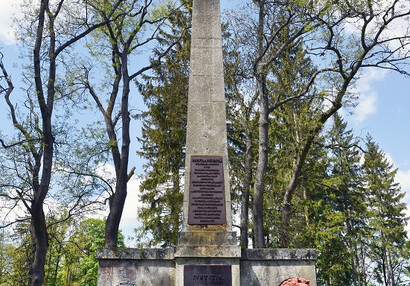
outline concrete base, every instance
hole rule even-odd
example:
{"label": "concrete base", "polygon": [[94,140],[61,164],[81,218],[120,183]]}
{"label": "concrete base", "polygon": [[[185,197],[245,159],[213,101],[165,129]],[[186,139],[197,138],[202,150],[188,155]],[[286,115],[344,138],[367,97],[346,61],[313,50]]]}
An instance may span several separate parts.
{"label": "concrete base", "polygon": [[175,262],[173,249],[129,249],[112,248],[108,249],[99,249],[96,256],[99,260],[99,267],[97,284],[100,286],[137,286],[141,285],[148,286],[171,285],[175,285]]}
{"label": "concrete base", "polygon": [[240,263],[239,259],[219,258],[176,258],[176,286],[184,286],[184,266],[187,265],[230,265],[232,273],[232,285],[240,285]]}
{"label": "concrete base", "polygon": [[[175,248],[176,274],[176,286],[184,286],[184,266],[189,265],[230,265],[232,274],[232,285],[240,285],[240,264],[241,250],[239,246],[228,244],[223,245],[180,245]],[[203,235],[193,234],[195,236],[200,237]]]}
{"label": "concrete base", "polygon": [[267,285],[272,286],[278,286],[284,281],[290,278],[300,277],[309,280],[311,286],[317,286],[316,277],[315,262],[317,258],[317,252],[313,249],[248,249],[242,251],[242,255],[240,267],[241,269],[241,285],[263,286]]}
{"label": "concrete base", "polygon": [[240,251],[238,246],[224,246],[225,250],[220,248],[206,247],[180,246],[175,248],[159,249],[101,249],[96,253],[99,260],[99,269],[98,286],[135,286],[139,285],[154,286],[184,286],[183,277],[184,265],[232,265],[232,286],[278,286],[285,280],[296,277],[300,277],[309,280],[311,286],[316,286],[315,261],[318,255],[314,249],[249,249]]}

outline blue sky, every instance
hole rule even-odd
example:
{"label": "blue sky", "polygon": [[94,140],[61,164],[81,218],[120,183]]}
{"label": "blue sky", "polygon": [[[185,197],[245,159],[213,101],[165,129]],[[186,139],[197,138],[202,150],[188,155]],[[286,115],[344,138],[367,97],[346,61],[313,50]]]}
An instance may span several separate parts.
{"label": "blue sky", "polygon": [[[410,79],[398,74],[376,70],[369,70],[357,84],[356,91],[360,93],[359,103],[351,116],[344,112],[350,128],[354,129],[355,133],[364,137],[369,133],[384,151],[391,161],[399,168],[396,179],[401,184],[402,190],[408,194],[405,199],[410,208],[410,87]],[[4,60],[10,71],[14,63],[18,62],[18,53],[11,26],[11,16],[17,12],[16,8],[21,1],[0,0],[0,44],[1,50],[6,56]],[[123,228],[135,227],[136,220],[135,215],[135,200],[138,195],[138,180],[134,179],[131,184],[122,224]],[[221,0],[222,8],[234,7],[238,0]],[[0,122],[6,119],[4,102],[0,102]],[[14,69],[12,75],[18,78],[21,71]],[[136,167],[142,169],[141,165]]]}
{"label": "blue sky", "polygon": [[[358,105],[351,116],[344,114],[349,124],[349,128],[353,129],[356,135],[363,137],[370,134],[389,159],[398,169],[396,180],[400,184],[402,189],[406,194],[405,201],[409,207],[407,213],[410,217],[410,109],[410,79],[396,73],[384,72],[377,70],[372,70],[368,76],[359,81],[358,86],[361,91]],[[406,228],[410,233],[410,225]]]}

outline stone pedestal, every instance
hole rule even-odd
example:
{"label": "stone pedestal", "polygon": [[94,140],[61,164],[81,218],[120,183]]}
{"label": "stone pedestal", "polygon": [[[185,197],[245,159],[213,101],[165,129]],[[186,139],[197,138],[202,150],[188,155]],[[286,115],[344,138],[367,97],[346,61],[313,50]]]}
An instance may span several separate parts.
{"label": "stone pedestal", "polygon": [[[176,270],[176,286],[185,286],[184,279],[185,275],[184,271],[186,266],[202,267],[203,266],[217,266],[229,266],[230,272],[230,282],[233,284],[226,284],[227,286],[234,285],[240,285],[240,266],[241,250],[237,243],[236,233],[223,230],[204,230],[202,231],[198,230],[196,231],[181,231],[179,239],[179,244],[176,248],[175,254]],[[206,273],[201,273],[202,275],[206,275]],[[215,285],[224,285],[220,283]]]}
{"label": "stone pedestal", "polygon": [[[236,247],[223,247],[219,246],[209,247],[190,247],[184,246],[182,247],[177,247],[175,255],[176,269],[176,286],[182,286],[186,285],[184,282],[185,273],[184,273],[186,265],[198,267],[209,265],[212,266],[229,266],[231,271],[230,278],[233,284],[225,284],[231,286],[240,285],[240,248]],[[208,273],[200,273],[203,275],[208,275]],[[218,286],[222,284],[214,284]]]}
{"label": "stone pedestal", "polygon": [[105,286],[179,286],[184,285],[184,265],[230,265],[233,286],[279,286],[282,282],[291,278],[300,277],[307,279],[310,286],[316,286],[315,262],[318,256],[314,249],[249,249],[240,251],[238,247],[233,246],[229,247],[210,246],[206,247],[183,246],[174,248],[160,249],[100,249],[97,254],[99,261],[99,269],[98,286]]}

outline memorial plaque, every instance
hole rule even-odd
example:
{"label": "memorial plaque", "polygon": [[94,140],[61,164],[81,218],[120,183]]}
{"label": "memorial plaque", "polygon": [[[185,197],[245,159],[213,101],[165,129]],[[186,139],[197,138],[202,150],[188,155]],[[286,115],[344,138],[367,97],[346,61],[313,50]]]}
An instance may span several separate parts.
{"label": "memorial plaque", "polygon": [[225,195],[225,188],[223,164],[223,160],[222,156],[204,156],[197,155],[191,156],[190,173],[189,196],[188,224],[193,225],[221,225],[226,224]]}
{"label": "memorial plaque", "polygon": [[231,265],[184,265],[184,286],[232,286],[232,280]]}

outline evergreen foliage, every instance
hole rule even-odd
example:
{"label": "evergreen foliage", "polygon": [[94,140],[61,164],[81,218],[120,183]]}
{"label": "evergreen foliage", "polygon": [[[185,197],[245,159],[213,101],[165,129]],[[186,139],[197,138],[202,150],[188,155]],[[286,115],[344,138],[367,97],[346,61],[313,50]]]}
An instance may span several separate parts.
{"label": "evergreen foliage", "polygon": [[148,108],[142,115],[143,123],[140,141],[142,145],[140,155],[145,159],[146,177],[141,184],[141,200],[144,205],[138,215],[144,225],[136,231],[141,239],[149,237],[149,245],[159,244],[166,246],[176,245],[182,219],[183,190],[181,186],[181,171],[184,166],[184,150],[186,134],[187,106],[189,59],[190,51],[190,8],[193,1],[184,1],[182,9],[169,16],[169,21],[173,24],[170,30],[161,30],[162,41],[160,45],[169,46],[171,42],[179,41],[163,60],[162,64],[155,67],[150,74],[143,77],[144,82],[139,85],[145,102]]}
{"label": "evergreen foliage", "polygon": [[360,263],[358,248],[360,244],[359,240],[365,233],[367,228],[364,214],[366,210],[365,195],[361,180],[361,171],[360,160],[361,156],[357,139],[353,137],[352,130],[346,130],[347,125],[337,113],[334,119],[333,126],[328,135],[327,145],[329,160],[326,177],[322,182],[321,193],[316,194],[315,212],[313,216],[318,218],[317,223],[320,227],[315,237],[315,245],[320,251],[323,258],[319,261],[320,267],[320,277],[328,285],[358,285],[362,276],[363,267]]}
{"label": "evergreen foliage", "polygon": [[369,135],[366,139],[366,151],[363,163],[365,186],[367,192],[368,214],[368,224],[370,228],[369,239],[369,258],[373,262],[369,269],[373,279],[379,283],[385,285],[399,285],[403,283],[402,270],[403,264],[409,256],[409,249],[406,247],[407,235],[404,229],[408,219],[405,215],[406,206],[403,202],[404,194],[401,190],[399,185],[395,182],[395,177],[397,170],[388,160],[383,152]]}

